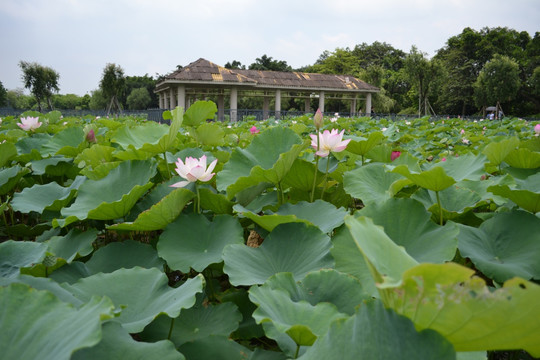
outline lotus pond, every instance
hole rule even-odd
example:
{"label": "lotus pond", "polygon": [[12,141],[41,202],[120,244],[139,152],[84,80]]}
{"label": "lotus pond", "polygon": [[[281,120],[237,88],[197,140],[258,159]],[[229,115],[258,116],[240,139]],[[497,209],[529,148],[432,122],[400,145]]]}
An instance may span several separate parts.
{"label": "lotus pond", "polygon": [[250,359],[254,360],[293,359],[486,359],[499,351],[518,350],[524,356],[540,356],[540,141],[540,125],[519,119],[488,121],[410,119],[395,122],[368,118],[324,118],[315,126],[313,117],[258,122],[218,123],[211,121],[216,111],[215,103],[205,101],[163,114],[170,125],[129,118],[63,118],[58,111],[47,114],[30,113],[2,119],[0,133],[0,350],[3,359]]}

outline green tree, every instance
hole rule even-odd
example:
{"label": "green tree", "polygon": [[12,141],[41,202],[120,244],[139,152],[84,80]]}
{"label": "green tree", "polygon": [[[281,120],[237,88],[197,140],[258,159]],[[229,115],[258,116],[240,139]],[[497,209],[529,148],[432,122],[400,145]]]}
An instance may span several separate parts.
{"label": "green tree", "polygon": [[59,78],[59,74],[51,68],[43,66],[37,63],[32,63],[23,61],[19,61],[19,65],[23,73],[22,77],[25,88],[28,88],[34,96],[37,102],[39,111],[42,112],[42,101],[46,100],[51,110],[53,108],[51,99],[53,92],[58,92],[59,90],[58,82]]}
{"label": "green tree", "polygon": [[6,106],[7,104],[7,91],[4,87],[1,81],[0,82],[0,107]]}
{"label": "green tree", "polygon": [[260,58],[256,58],[255,63],[252,63],[249,67],[250,70],[262,70],[279,71],[290,72],[294,70],[289,66],[286,61],[273,60],[273,58],[269,57],[265,54]]}
{"label": "green tree", "polygon": [[120,100],[125,92],[125,82],[124,71],[120,66],[113,63],[108,63],[105,67],[103,73],[102,78],[100,82],[100,88],[104,97],[107,101],[107,113],[109,114],[113,108],[118,112],[122,111]]}
{"label": "green tree", "polygon": [[16,89],[14,90],[8,90],[6,94],[7,102],[7,106],[19,110],[27,110],[32,108],[36,104],[36,100],[33,96],[25,95],[23,89]]}
{"label": "green tree", "polygon": [[428,98],[431,83],[434,81],[438,73],[439,73],[437,63],[426,58],[426,54],[418,50],[416,46],[412,46],[411,50],[405,60],[404,67],[406,73],[416,89],[418,96],[418,115],[421,116],[423,111],[424,115],[430,113]]}
{"label": "green tree", "polygon": [[91,98],[88,104],[89,109],[94,110],[105,110],[108,104],[108,100],[105,98],[101,89],[98,89],[91,92]]}
{"label": "green tree", "polygon": [[234,60],[231,62],[227,62],[224,67],[228,69],[246,69],[246,66],[241,63],[240,61]]}
{"label": "green tree", "polygon": [[142,87],[137,89],[133,89],[130,94],[127,98],[127,105],[130,110],[143,110],[147,108],[151,101],[150,95],[148,91],[145,87]]}
{"label": "green tree", "polygon": [[62,109],[81,109],[81,97],[75,94],[58,94],[53,97],[53,103],[55,108]]}
{"label": "green tree", "polygon": [[157,94],[154,92],[157,80],[147,74],[143,76],[125,76],[125,91],[121,98],[121,103],[125,108],[129,107],[127,100],[129,95],[134,89],[138,89],[143,87],[146,88],[151,100],[149,104],[147,104],[145,108],[155,108],[159,107],[159,100]]}
{"label": "green tree", "polygon": [[519,66],[517,62],[507,56],[496,54],[494,58],[487,62],[480,72],[479,76],[474,84],[474,94],[475,102],[477,106],[485,109],[485,106],[489,104],[509,102],[515,98],[520,87],[519,70]]}

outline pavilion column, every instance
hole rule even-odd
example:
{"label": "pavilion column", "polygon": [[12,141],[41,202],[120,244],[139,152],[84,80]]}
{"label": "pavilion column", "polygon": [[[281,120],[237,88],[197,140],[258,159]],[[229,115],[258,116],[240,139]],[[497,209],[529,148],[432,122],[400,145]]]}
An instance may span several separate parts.
{"label": "pavilion column", "polygon": [[186,108],[186,101],[185,86],[183,85],[179,85],[177,88],[177,105],[185,110]]}
{"label": "pavilion column", "polygon": [[350,117],[352,117],[356,116],[357,103],[357,99],[356,94],[352,100],[351,100]]}
{"label": "pavilion column", "polygon": [[164,108],[168,110],[169,108],[170,110],[169,105],[169,98],[167,92],[164,92]]}
{"label": "pavilion column", "polygon": [[322,113],[324,113],[324,111],[325,95],[324,91],[320,91],[319,98],[319,108]]}
{"label": "pavilion column", "polygon": [[309,97],[303,100],[305,100],[305,113],[311,113],[310,103],[310,99]]}
{"label": "pavilion column", "polygon": [[263,119],[265,120],[269,118],[269,114],[270,98],[266,96],[264,96],[263,99]]}
{"label": "pavilion column", "polygon": [[371,114],[371,97],[372,99],[371,93],[367,93],[366,95],[366,99],[365,110],[366,116],[370,116]]}
{"label": "pavilion column", "polygon": [[170,90],[170,105],[171,109],[177,108],[176,107],[176,100],[174,94],[175,96],[174,90],[172,87]]}
{"label": "pavilion column", "polygon": [[230,121],[235,122],[237,121],[237,98],[238,94],[236,88],[231,88],[230,99]]}
{"label": "pavilion column", "polygon": [[163,109],[164,107],[164,98],[161,92],[158,93],[159,101],[159,109]]}
{"label": "pavilion column", "polygon": [[281,108],[281,90],[277,89],[275,95],[275,118],[278,119],[280,118]]}
{"label": "pavilion column", "polygon": [[218,97],[218,101],[217,105],[218,109],[218,121],[224,121],[224,96],[223,94],[219,94]]}

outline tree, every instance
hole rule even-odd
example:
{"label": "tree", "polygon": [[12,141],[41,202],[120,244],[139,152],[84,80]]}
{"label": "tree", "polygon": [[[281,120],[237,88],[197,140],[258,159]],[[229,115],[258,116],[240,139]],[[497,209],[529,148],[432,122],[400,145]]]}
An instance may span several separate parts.
{"label": "tree", "polygon": [[113,63],[108,63],[105,67],[103,73],[102,78],[100,82],[100,88],[104,97],[107,101],[107,113],[109,114],[114,107],[120,113],[122,109],[119,101],[125,92],[125,82],[124,71],[120,66]]}
{"label": "tree", "polygon": [[23,89],[19,89],[13,90],[8,90],[6,94],[7,100],[7,106],[19,110],[24,110],[31,109],[36,103],[34,96],[25,95]]}
{"label": "tree", "polygon": [[256,58],[256,61],[249,66],[249,70],[264,70],[277,71],[290,72],[294,70],[288,65],[286,61],[273,60],[272,57],[268,57],[267,55],[264,55],[260,58]]}
{"label": "tree", "polygon": [[[507,56],[499,55],[495,55],[494,58],[487,62],[480,72],[479,76],[474,84],[474,92],[475,102],[477,106],[485,108],[486,105],[491,104],[511,101],[516,96],[520,86],[519,71],[519,65],[512,59]],[[498,116],[498,111],[496,115]]]}
{"label": "tree", "polygon": [[241,64],[241,62],[236,60],[231,61],[233,62],[227,62],[224,67],[228,69],[246,69],[246,66]]}
{"label": "tree", "polygon": [[53,108],[51,99],[53,92],[58,92],[59,90],[58,82],[59,78],[59,74],[51,68],[43,66],[37,63],[31,63],[20,60],[19,65],[23,73],[22,78],[25,88],[28,88],[34,96],[37,102],[39,111],[42,111],[41,101],[46,100],[51,110]]}
{"label": "tree", "polygon": [[7,104],[7,91],[4,87],[1,81],[0,83],[0,107],[6,106]]}
{"label": "tree", "polygon": [[105,98],[101,89],[98,89],[91,92],[92,95],[90,100],[88,104],[89,109],[94,110],[102,110],[106,108],[108,104],[108,102],[106,98]]}
{"label": "tree", "polygon": [[130,110],[143,110],[147,108],[151,101],[150,95],[148,91],[145,87],[140,87],[142,88],[133,89],[127,99],[127,105]]}
{"label": "tree", "polygon": [[149,104],[145,105],[145,108],[155,108],[159,107],[159,100],[157,94],[154,92],[157,81],[152,77],[147,74],[143,76],[125,76],[125,91],[120,101],[124,108],[129,107],[127,100],[129,95],[134,89],[138,89],[143,87],[146,88],[151,100]]}
{"label": "tree", "polygon": [[426,54],[421,52],[414,46],[412,46],[411,50],[405,61],[405,71],[412,83],[414,83],[418,94],[418,115],[421,116],[423,112],[426,116],[429,112],[428,96],[431,82],[436,78],[438,71],[437,64],[433,61],[429,61],[425,56]]}

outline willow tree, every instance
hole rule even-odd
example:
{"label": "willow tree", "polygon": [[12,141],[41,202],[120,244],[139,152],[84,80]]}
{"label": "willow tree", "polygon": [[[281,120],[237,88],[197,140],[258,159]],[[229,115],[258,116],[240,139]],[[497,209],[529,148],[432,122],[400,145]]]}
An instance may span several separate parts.
{"label": "willow tree", "polygon": [[120,66],[113,63],[108,63],[105,67],[103,73],[102,78],[100,82],[100,88],[105,99],[107,99],[108,104],[107,109],[108,115],[114,108],[117,112],[121,112],[122,110],[119,99],[123,94],[125,90],[125,82],[124,71]]}
{"label": "willow tree", "polygon": [[20,61],[19,65],[23,73],[22,78],[25,88],[28,88],[35,98],[40,112],[42,111],[42,101],[46,100],[51,110],[53,108],[51,99],[53,92],[59,92],[59,87],[58,82],[59,78],[59,74],[54,70],[52,68],[43,66],[35,62],[31,63],[30,62]]}

